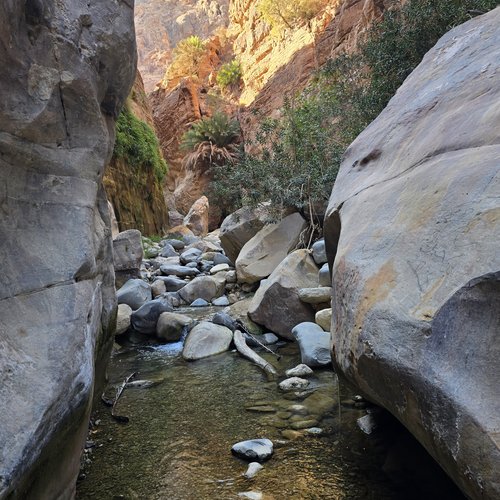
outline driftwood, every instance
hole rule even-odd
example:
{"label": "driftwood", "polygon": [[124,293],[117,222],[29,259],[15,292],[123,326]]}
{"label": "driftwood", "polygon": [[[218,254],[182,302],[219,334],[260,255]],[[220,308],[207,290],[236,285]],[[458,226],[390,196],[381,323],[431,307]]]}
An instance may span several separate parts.
{"label": "driftwood", "polygon": [[248,359],[263,369],[265,372],[274,377],[278,375],[276,369],[269,363],[257,354],[249,347],[247,345],[245,340],[244,335],[240,330],[234,330],[234,343],[238,352],[244,357]]}
{"label": "driftwood", "polygon": [[249,337],[256,343],[265,350],[277,358],[278,362],[281,358],[282,357],[261,342],[253,335],[250,333],[241,320],[237,319],[235,322],[242,332]]}
{"label": "driftwood", "polygon": [[117,415],[115,412],[116,406],[118,401],[130,380],[138,373],[136,371],[125,378],[121,385],[118,388],[114,400],[106,398],[104,394],[101,396],[101,400],[108,406],[112,406],[111,415],[115,420],[121,423],[129,423],[129,418],[125,416]]}

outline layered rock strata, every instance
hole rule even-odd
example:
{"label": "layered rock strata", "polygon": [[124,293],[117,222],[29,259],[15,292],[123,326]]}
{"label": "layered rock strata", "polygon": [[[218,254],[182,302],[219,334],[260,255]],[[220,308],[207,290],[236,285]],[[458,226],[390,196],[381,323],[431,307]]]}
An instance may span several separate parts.
{"label": "layered rock strata", "polygon": [[56,3],[37,0],[13,0],[0,3],[0,57],[3,69],[0,75],[0,205],[2,213],[0,228],[2,272],[0,279],[0,400],[0,498],[71,498],[74,494],[81,447],[85,440],[94,387],[99,385],[112,343],[116,308],[108,205],[101,182],[104,168],[111,155],[114,133],[114,122],[133,81],[136,65],[132,2],[84,2],[80,0],[62,0]]}
{"label": "layered rock strata", "polygon": [[498,383],[500,315],[500,180],[498,132],[500,121],[500,8],[450,31],[442,38],[400,88],[381,115],[357,138],[347,151],[330,200],[325,227],[330,264],[333,268],[332,330],[334,363],[367,397],[388,409],[413,433],[469,497],[491,499],[500,497],[500,401]]}

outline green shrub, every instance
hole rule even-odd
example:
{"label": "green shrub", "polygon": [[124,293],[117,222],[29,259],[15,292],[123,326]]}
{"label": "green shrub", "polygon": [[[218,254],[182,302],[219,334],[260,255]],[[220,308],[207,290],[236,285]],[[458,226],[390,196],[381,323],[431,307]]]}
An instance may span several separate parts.
{"label": "green shrub", "polygon": [[313,212],[316,206],[325,204],[331,191],[343,154],[348,146],[383,109],[407,76],[419,63],[425,54],[447,30],[471,18],[471,12],[489,10],[497,6],[499,0],[409,0],[403,7],[386,11],[383,20],[369,29],[356,54],[342,55],[331,61],[316,75],[313,81],[299,96],[285,104],[281,119],[263,121],[256,140],[259,153],[243,157],[239,163],[229,163],[222,168],[216,168],[213,190],[221,199],[230,197],[237,205],[259,203],[268,200],[276,207],[292,206],[303,212]]}
{"label": "green shrub", "polygon": [[218,85],[223,89],[239,84],[242,76],[242,71],[241,66],[239,62],[234,60],[229,63],[223,64],[220,69],[217,75],[216,80]]}
{"label": "green shrub", "polygon": [[267,23],[278,31],[285,28],[293,28],[298,25],[308,21],[315,17],[320,11],[324,7],[328,4],[328,0],[260,0],[257,5],[258,11]]}
{"label": "green shrub", "polygon": [[191,36],[180,41],[175,48],[173,52],[173,59],[166,73],[166,79],[170,81],[178,78],[189,77],[198,78],[200,67],[206,54],[206,48],[204,42],[197,36]]}
{"label": "green shrub", "polygon": [[123,159],[130,165],[135,168],[144,167],[152,169],[155,176],[161,182],[168,170],[165,160],[161,156],[158,140],[154,131],[148,124],[139,119],[126,107],[124,107],[118,118],[116,125],[116,138],[113,156],[118,159]]}

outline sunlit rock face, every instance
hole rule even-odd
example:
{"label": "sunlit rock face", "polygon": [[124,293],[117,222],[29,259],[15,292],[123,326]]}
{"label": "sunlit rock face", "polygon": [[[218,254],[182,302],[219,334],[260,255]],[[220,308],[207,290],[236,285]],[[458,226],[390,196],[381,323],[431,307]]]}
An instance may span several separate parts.
{"label": "sunlit rock face", "polygon": [[132,84],[136,64],[132,1],[110,2],[90,2],[82,0],[10,0],[0,3],[0,96],[0,257],[2,264],[0,286],[0,498],[69,498],[73,496],[79,465],[80,450],[86,434],[88,414],[95,386],[103,375],[103,366],[109,353],[115,314],[114,282],[108,208],[101,182],[104,167],[111,155],[115,119]]}
{"label": "sunlit rock face", "polygon": [[227,26],[229,0],[136,0],[136,14],[135,18],[139,56],[139,68],[143,77],[146,91],[151,92],[162,79],[166,69],[172,58],[172,52],[179,41],[192,35],[196,35],[203,39],[212,36],[216,30]]}
{"label": "sunlit rock face", "polygon": [[498,130],[500,118],[500,8],[448,32],[425,57],[378,118],[354,141],[347,151],[330,200],[325,227],[330,263],[333,267],[332,333],[334,365],[372,400],[387,408],[409,428],[470,498],[500,498],[500,402],[498,384],[500,345],[500,177]]}

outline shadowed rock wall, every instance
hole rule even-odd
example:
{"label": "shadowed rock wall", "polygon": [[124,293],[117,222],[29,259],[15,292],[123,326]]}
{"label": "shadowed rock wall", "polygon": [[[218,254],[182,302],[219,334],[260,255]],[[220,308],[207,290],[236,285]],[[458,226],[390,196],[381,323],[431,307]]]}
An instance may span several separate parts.
{"label": "shadowed rock wall", "polygon": [[498,387],[500,347],[500,249],[500,148],[498,137],[500,110],[500,7],[449,32],[442,38],[400,88],[385,110],[348,148],[331,197],[325,225],[328,252],[333,271],[332,329],[333,357],[337,368],[372,400],[388,409],[407,426],[470,498],[500,498],[500,393]]}
{"label": "shadowed rock wall", "polygon": [[0,3],[0,96],[0,259],[2,263],[0,280],[0,498],[69,498],[73,496],[79,465],[80,450],[85,438],[94,385],[103,374],[110,347],[115,318],[114,280],[108,209],[101,181],[104,168],[111,155],[114,132],[114,121],[133,81],[136,64],[132,0],[117,2],[89,2],[85,0],[8,0]]}

